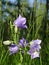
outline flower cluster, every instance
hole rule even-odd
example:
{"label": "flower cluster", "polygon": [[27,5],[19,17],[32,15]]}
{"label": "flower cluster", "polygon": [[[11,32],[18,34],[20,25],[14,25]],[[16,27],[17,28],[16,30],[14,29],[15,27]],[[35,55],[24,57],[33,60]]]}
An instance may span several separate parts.
{"label": "flower cluster", "polygon": [[[23,38],[19,40],[17,46],[14,42],[14,41],[7,40],[3,42],[3,44],[8,46],[8,49],[10,53],[8,54],[11,55],[18,52],[20,49],[20,48],[24,48],[27,47],[25,48],[29,47],[29,51],[28,49],[27,54],[31,55],[31,59],[33,59],[37,57],[39,57],[41,46],[40,47],[41,40],[37,39],[38,40],[33,40],[30,42],[29,42],[22,37]],[[26,22],[26,18],[25,18],[20,15],[19,16],[16,20],[15,20],[13,24],[15,27],[16,28],[27,28]]]}
{"label": "flower cluster", "polygon": [[41,45],[40,47],[41,40],[40,40],[36,39],[38,40],[33,40],[29,43],[32,44],[30,46],[30,50],[27,52],[30,56],[31,54],[31,59],[34,58],[39,57],[39,52],[40,54]]}

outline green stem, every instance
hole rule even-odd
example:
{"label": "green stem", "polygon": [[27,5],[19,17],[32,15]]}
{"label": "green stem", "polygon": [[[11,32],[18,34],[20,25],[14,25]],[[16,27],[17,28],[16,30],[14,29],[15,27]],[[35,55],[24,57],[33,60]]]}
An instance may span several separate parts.
{"label": "green stem", "polygon": [[1,61],[3,57],[3,51],[0,59],[0,63],[1,65]]}
{"label": "green stem", "polygon": [[23,58],[21,52],[21,48],[20,50],[20,62],[22,65]]}
{"label": "green stem", "polygon": [[42,65],[42,61],[41,56],[40,54],[40,65]]}
{"label": "green stem", "polygon": [[2,61],[3,64],[6,58],[7,58],[8,54],[9,51],[8,50],[3,60]]}

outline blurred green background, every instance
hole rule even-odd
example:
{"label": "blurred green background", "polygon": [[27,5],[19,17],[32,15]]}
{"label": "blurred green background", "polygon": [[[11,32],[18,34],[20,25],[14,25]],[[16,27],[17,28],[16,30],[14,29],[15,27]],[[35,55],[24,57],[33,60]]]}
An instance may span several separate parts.
{"label": "blurred green background", "polygon": [[[7,53],[6,47],[3,47],[2,42],[3,44],[3,41],[8,39],[9,40],[14,40],[14,42],[17,38],[17,42],[16,40],[17,43],[19,39],[23,36],[29,41],[31,41],[33,39],[41,39],[42,41],[41,45],[42,49],[41,48],[40,58],[34,59],[34,63],[32,65],[49,65],[49,0],[0,0],[0,65],[18,65],[18,62],[19,58],[17,58],[18,54],[15,59],[15,55],[9,57],[6,53]],[[15,39],[15,34],[11,26],[16,18],[17,18],[20,13],[23,17],[26,17],[27,21],[26,23],[28,27],[27,29],[23,29],[19,31],[16,38]],[[27,62],[29,61],[23,61],[24,64],[21,65],[30,65],[32,64],[25,64],[25,62],[29,63]]]}

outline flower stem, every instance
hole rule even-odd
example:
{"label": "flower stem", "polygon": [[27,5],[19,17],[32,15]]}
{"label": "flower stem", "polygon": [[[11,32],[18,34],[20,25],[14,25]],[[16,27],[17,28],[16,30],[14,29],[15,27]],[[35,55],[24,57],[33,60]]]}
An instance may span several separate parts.
{"label": "flower stem", "polygon": [[42,61],[41,56],[40,54],[40,65],[42,65]]}
{"label": "flower stem", "polygon": [[20,47],[20,62],[22,65],[23,56],[22,58],[21,49]]}

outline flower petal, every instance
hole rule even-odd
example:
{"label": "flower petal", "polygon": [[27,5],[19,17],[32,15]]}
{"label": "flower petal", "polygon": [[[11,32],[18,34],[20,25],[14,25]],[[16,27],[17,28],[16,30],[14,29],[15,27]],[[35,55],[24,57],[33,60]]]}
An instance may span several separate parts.
{"label": "flower petal", "polygon": [[39,57],[39,52],[35,52],[31,54],[31,59],[33,59]]}

